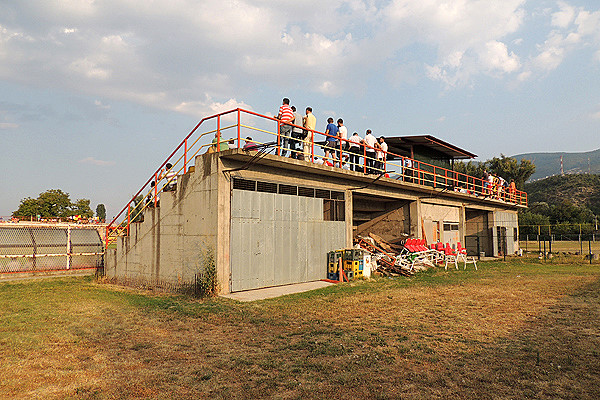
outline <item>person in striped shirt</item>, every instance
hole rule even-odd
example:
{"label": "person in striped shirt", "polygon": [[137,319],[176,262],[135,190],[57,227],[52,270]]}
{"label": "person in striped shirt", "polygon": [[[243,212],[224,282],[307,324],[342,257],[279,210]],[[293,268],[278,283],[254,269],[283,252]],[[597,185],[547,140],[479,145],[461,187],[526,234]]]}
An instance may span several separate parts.
{"label": "person in striped shirt", "polygon": [[284,98],[281,106],[279,110],[277,118],[281,121],[280,128],[279,128],[281,152],[280,153],[281,156],[285,156],[289,147],[291,137],[292,127],[293,126],[286,124],[291,122],[296,118],[289,104],[290,102],[288,98]]}

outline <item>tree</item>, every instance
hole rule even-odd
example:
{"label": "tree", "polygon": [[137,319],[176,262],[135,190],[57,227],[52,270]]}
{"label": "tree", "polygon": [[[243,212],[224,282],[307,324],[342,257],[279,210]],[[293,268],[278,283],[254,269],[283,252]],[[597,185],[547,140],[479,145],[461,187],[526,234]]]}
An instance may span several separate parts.
{"label": "tree", "polygon": [[508,181],[514,179],[517,188],[522,190],[525,182],[535,171],[535,164],[529,160],[523,158],[520,162],[512,157],[507,157],[502,154],[500,158],[495,157],[489,160],[484,163],[488,170],[494,174],[502,177]]}
{"label": "tree", "polygon": [[467,175],[476,177],[480,177],[483,175],[483,171],[485,167],[483,163],[475,163],[471,161],[466,162],[468,163],[460,162],[456,162],[454,166],[454,170],[460,173]]}
{"label": "tree", "polygon": [[90,207],[90,200],[88,199],[79,199],[71,206],[72,210],[71,215],[80,215],[85,218],[89,218],[93,217],[93,212]]}
{"label": "tree", "polygon": [[12,215],[15,217],[36,217],[40,213],[40,209],[39,204],[37,199],[33,199],[28,197],[21,200],[19,207],[16,211],[14,211]]}
{"label": "tree", "polygon": [[67,218],[73,215],[81,215],[84,217],[90,217],[94,215],[89,206],[91,200],[85,199],[79,199],[74,205],[71,201],[68,194],[59,189],[51,189],[44,192],[40,193],[37,199],[28,198],[22,199],[18,209],[12,213],[16,217],[35,216],[40,215],[40,217],[48,219],[53,218]]}
{"label": "tree", "polygon": [[455,171],[468,175],[482,178],[484,169],[495,175],[500,176],[509,182],[513,179],[518,189],[523,190],[524,184],[535,171],[535,165],[529,160],[523,159],[519,162],[514,158],[505,156],[501,154],[500,158],[496,157],[484,162],[476,163],[470,161],[466,163],[462,162],[455,163],[454,168]]}
{"label": "tree", "polygon": [[99,219],[101,221],[105,221],[106,219],[106,210],[104,204],[101,203],[97,205],[96,210],[96,215]]}

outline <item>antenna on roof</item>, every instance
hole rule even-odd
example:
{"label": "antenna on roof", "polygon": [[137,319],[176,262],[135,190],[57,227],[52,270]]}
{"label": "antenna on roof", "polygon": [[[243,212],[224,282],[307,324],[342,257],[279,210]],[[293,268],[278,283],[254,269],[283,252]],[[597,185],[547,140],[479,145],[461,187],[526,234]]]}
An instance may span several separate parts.
{"label": "antenna on roof", "polygon": [[563,157],[561,154],[560,159],[560,174],[563,175],[564,175],[563,164]]}

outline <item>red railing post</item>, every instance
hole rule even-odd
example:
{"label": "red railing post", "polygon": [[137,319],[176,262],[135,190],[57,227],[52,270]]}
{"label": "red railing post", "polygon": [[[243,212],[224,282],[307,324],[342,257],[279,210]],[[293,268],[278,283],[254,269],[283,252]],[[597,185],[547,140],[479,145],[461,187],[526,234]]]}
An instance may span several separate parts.
{"label": "red railing post", "polygon": [[311,140],[311,162],[315,163],[314,162],[314,145],[315,135],[315,131],[311,131],[312,135]]}
{"label": "red railing post", "polygon": [[187,157],[187,149],[188,151],[187,144],[187,137],[184,142],[184,162],[183,171],[184,175],[186,173]]}
{"label": "red railing post", "polygon": [[220,115],[218,115],[217,118],[217,144],[216,142],[217,147],[216,151],[219,152],[220,152],[221,143],[221,139],[220,122]]}
{"label": "red railing post", "polygon": [[130,233],[130,229],[131,215],[131,201],[128,205],[128,212],[127,229],[127,235],[131,234]]}
{"label": "red railing post", "polygon": [[280,132],[281,122],[279,119],[277,122],[277,155],[279,156],[281,152],[280,141],[281,143],[281,136]]}
{"label": "red railing post", "polygon": [[366,150],[366,144],[362,144],[363,148],[363,173],[367,174],[367,167]]}
{"label": "red railing post", "polygon": [[239,107],[237,110],[237,142],[238,148],[241,148],[241,113]]}

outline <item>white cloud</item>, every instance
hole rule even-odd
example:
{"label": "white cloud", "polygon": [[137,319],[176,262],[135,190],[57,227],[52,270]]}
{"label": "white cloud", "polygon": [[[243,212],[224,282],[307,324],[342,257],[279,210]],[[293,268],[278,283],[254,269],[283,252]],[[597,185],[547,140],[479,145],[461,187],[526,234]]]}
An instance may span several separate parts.
{"label": "white cloud", "polygon": [[533,14],[525,0],[457,0],[441,2],[437,0],[392,0],[388,2],[365,0],[310,0],[300,3],[286,2],[284,6],[259,0],[157,1],[142,3],[133,0],[79,1],[51,0],[33,8],[16,1],[8,6],[11,15],[18,16],[7,29],[0,15],[0,78],[42,86],[52,85],[108,99],[128,100],[155,107],[195,115],[214,111],[210,104],[236,104],[254,90],[257,82],[289,91],[297,87],[309,88],[312,92],[334,97],[367,87],[363,77],[384,65],[382,76],[392,80],[403,79],[414,84],[424,77],[441,82],[448,88],[470,85],[482,74],[499,79],[511,74],[523,79],[557,68],[572,48],[595,36],[594,45],[600,50],[600,12],[589,12],[562,2],[542,16],[550,21],[554,30],[538,48],[536,54],[518,54],[511,46],[525,49],[523,37],[513,38]]}
{"label": "white cloud", "polygon": [[19,125],[15,123],[11,123],[5,122],[4,123],[0,123],[0,130],[2,130],[15,129],[19,127]]}
{"label": "white cloud", "polygon": [[99,109],[110,109],[111,107],[110,105],[106,105],[104,104],[99,100],[95,100],[94,103]]}
{"label": "white cloud", "polygon": [[522,80],[538,76],[543,76],[559,67],[568,55],[576,50],[588,47],[598,49],[593,52],[595,60],[600,61],[600,11],[590,12],[579,7],[574,7],[564,2],[558,2],[560,10],[552,14],[552,25],[556,28],[549,32],[544,42],[537,45],[538,54],[531,56],[525,70]]}
{"label": "white cloud", "polygon": [[[232,98],[222,103],[214,101],[208,97],[204,100],[200,101],[192,101],[182,102],[174,106],[173,110],[199,118],[217,114],[234,109],[239,108],[251,111],[252,107],[245,103]],[[231,119],[237,117],[231,113],[227,118]]]}
{"label": "white cloud", "polygon": [[112,166],[116,164],[114,161],[108,161],[98,160],[92,157],[89,157],[79,160],[79,163],[85,164],[89,164],[99,166]]}
{"label": "white cloud", "polygon": [[498,71],[508,73],[517,71],[520,67],[519,58],[512,52],[508,54],[507,46],[503,43],[496,41],[491,41],[485,44],[486,51],[479,55],[483,65],[492,71]]}
{"label": "white cloud", "polygon": [[386,16],[384,20],[390,27],[388,36],[391,42],[410,41],[429,45],[436,49],[437,59],[432,63],[425,63],[425,68],[428,78],[446,83],[447,87],[466,85],[478,74],[489,74],[496,76],[516,71],[520,64],[516,55],[497,44],[503,38],[517,31],[525,21],[524,0],[513,0],[498,2],[474,0],[459,0],[442,3],[436,0],[411,1],[407,0],[396,0],[385,10]]}
{"label": "white cloud", "polygon": [[551,20],[552,25],[561,28],[567,28],[571,24],[574,19],[575,15],[575,8],[572,6],[562,1],[558,2],[560,9],[560,11],[553,13]]}

